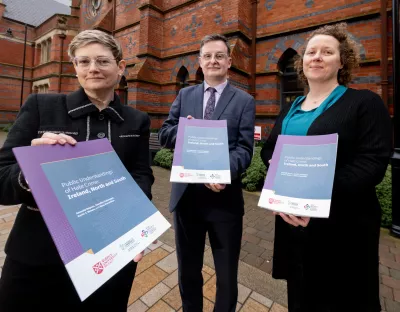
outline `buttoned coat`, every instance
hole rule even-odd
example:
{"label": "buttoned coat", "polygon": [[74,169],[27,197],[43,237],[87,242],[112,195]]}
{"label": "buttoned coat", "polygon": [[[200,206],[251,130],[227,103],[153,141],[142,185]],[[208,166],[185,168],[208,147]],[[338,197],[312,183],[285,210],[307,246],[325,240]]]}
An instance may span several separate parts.
{"label": "buttoned coat", "polygon": [[5,205],[22,204],[6,245],[5,251],[8,256],[20,262],[39,265],[60,263],[60,258],[31,192],[27,191],[20,168],[12,152],[12,148],[22,146],[29,146],[32,140],[40,137],[46,132],[63,133],[75,138],[78,142],[107,137],[123,164],[147,196],[151,199],[151,186],[154,180],[149,161],[149,136],[150,120],[147,114],[120,103],[119,97],[115,94],[114,99],[107,108],[101,111],[91,102],[82,88],[68,95],[58,94],[31,94],[22,107],[14,124],[10,131],[4,144],[0,151],[0,204]]}

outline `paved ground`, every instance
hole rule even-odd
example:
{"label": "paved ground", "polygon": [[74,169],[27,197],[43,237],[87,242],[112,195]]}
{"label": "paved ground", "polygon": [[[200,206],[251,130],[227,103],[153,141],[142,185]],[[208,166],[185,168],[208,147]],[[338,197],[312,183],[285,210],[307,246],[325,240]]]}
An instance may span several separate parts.
{"label": "paved ground", "polygon": [[6,138],[7,135],[8,134],[0,130],[0,147],[2,146]]}
{"label": "paved ground", "polygon": [[[267,312],[287,312],[286,286],[284,282],[273,280],[270,275],[273,246],[274,219],[269,211],[257,208],[258,194],[245,193],[246,213],[244,220],[244,228],[241,258],[239,266],[239,288],[238,311]],[[175,311],[181,311],[181,304],[177,284],[177,267],[173,229],[171,228],[161,238],[159,243],[146,251],[146,255],[139,265],[129,301],[130,305],[128,311],[140,312],[145,311],[158,311],[162,312]],[[400,240],[390,236],[386,230],[382,230],[380,249],[381,299],[384,311],[391,312],[400,311]],[[167,210],[170,190],[169,177],[169,171],[155,167],[154,172],[156,180],[153,190],[155,204],[171,223],[171,216]],[[205,251],[203,274],[205,283],[204,288],[204,311],[212,311],[215,294],[215,273],[211,251],[207,245]],[[0,207],[0,274],[4,259],[4,245],[14,221],[18,206]]]}

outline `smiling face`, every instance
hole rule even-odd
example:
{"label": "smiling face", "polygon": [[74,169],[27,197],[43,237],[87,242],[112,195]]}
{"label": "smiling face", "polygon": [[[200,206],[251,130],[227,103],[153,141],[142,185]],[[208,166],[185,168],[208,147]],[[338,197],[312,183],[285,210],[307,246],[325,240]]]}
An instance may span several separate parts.
{"label": "smiling face", "polygon": [[[223,83],[227,78],[228,70],[231,66],[231,59],[228,53],[228,49],[226,45],[223,41],[218,40],[216,41],[210,41],[204,44],[201,50],[200,62],[200,66],[203,70],[204,78],[208,84],[212,84],[208,82],[210,82],[214,85],[219,83]],[[211,56],[210,60],[207,58]]]}
{"label": "smiling face", "polygon": [[[74,57],[77,59],[88,58],[91,63],[87,66],[81,66],[88,62],[74,62],[74,65],[80,85],[86,90],[93,92],[102,92],[112,90],[125,70],[125,63],[123,60],[117,63],[110,49],[101,44],[93,43],[76,49]],[[98,58],[107,60],[102,62],[103,66],[99,67],[93,60]]]}
{"label": "smiling face", "polygon": [[303,68],[304,74],[309,82],[322,82],[333,81],[337,82],[338,72],[343,66],[341,63],[339,46],[340,44],[338,40],[332,36],[326,35],[315,35],[308,43],[303,58]]}

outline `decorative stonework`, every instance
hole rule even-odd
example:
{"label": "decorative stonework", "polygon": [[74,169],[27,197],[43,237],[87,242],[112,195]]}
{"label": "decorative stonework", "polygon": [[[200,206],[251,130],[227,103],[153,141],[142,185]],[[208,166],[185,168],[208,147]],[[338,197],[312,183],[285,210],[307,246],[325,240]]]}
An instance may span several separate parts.
{"label": "decorative stonework", "polygon": [[217,13],[214,19],[215,23],[219,25],[221,23],[222,19],[221,15]]}
{"label": "decorative stonework", "polygon": [[308,8],[310,8],[314,5],[314,1],[312,0],[308,0],[305,2],[305,6]]}
{"label": "decorative stonework", "polygon": [[136,8],[140,5],[140,1],[138,0],[119,0],[120,4],[119,9],[121,13],[129,11]]}
{"label": "decorative stonework", "polygon": [[265,3],[265,7],[268,11],[272,10],[274,6],[276,1],[274,0],[266,0]]}
{"label": "decorative stonework", "polygon": [[136,46],[136,42],[133,42],[132,36],[129,36],[128,39],[128,45],[127,43],[126,47],[128,50],[129,54],[132,54],[132,49]]}
{"label": "decorative stonework", "polygon": [[171,31],[171,35],[173,38],[176,34],[177,30],[175,26],[173,27],[172,27]]}
{"label": "decorative stonework", "polygon": [[101,6],[102,6],[102,1],[100,0],[90,0],[89,7],[89,11],[93,17],[95,17],[99,14]]}
{"label": "decorative stonework", "polygon": [[84,13],[84,22],[89,25],[94,23],[99,19],[101,15],[101,11],[103,4],[102,0],[86,0],[82,7],[83,7]]}
{"label": "decorative stonework", "polygon": [[196,37],[196,33],[197,29],[198,28],[202,26],[202,21],[198,22],[197,21],[196,15],[192,15],[192,20],[191,24],[186,26],[185,29],[186,31],[190,31],[192,35],[192,37]]}

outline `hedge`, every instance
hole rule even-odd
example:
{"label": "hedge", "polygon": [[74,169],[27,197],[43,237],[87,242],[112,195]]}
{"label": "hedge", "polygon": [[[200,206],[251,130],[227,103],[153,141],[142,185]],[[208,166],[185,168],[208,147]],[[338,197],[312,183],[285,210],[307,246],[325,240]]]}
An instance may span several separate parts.
{"label": "hedge", "polygon": [[173,157],[173,151],[169,149],[163,148],[161,150],[157,152],[153,160],[154,164],[167,169],[171,169],[172,165]]}
{"label": "hedge", "polygon": [[1,130],[5,132],[9,132],[9,131],[11,128],[13,124],[11,123],[8,124],[1,128]]}
{"label": "hedge", "polygon": [[[266,174],[266,168],[261,159],[260,155],[261,147],[259,146],[254,149],[254,155],[251,164],[247,170],[242,176],[242,183],[245,190],[252,191],[261,190]],[[382,219],[381,223],[382,227],[390,228],[392,220],[392,189],[391,166],[389,165],[383,180],[376,188],[377,195],[381,205],[382,211]],[[168,149],[162,149],[155,155],[154,162],[157,165],[167,169],[172,169],[173,151]]]}
{"label": "hedge", "polygon": [[385,176],[383,180],[376,188],[376,192],[381,206],[382,212],[381,226],[387,228],[391,227],[392,219],[392,185],[391,166],[389,165],[386,172]]}
{"label": "hedge", "polygon": [[246,172],[242,174],[242,183],[244,188],[248,191],[253,191],[260,190],[262,187],[265,179],[266,173],[266,167],[262,161],[260,154],[262,147],[256,147],[254,150],[254,154],[250,165]]}

